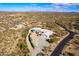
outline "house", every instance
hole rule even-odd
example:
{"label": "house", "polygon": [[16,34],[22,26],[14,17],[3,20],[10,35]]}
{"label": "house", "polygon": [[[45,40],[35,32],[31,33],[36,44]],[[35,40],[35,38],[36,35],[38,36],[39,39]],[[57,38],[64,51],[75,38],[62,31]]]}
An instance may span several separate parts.
{"label": "house", "polygon": [[31,28],[29,31],[27,38],[28,47],[32,55],[36,55],[41,52],[44,47],[48,47],[49,46],[49,42],[46,40],[50,40],[50,38],[51,40],[50,35],[53,35],[55,33],[52,31],[47,29],[37,28]]}
{"label": "house", "polygon": [[50,30],[39,28],[32,28],[31,31],[34,32],[39,33],[36,35],[42,35],[42,34],[46,36],[46,39],[50,39],[50,35],[54,35],[52,34],[56,33]]}

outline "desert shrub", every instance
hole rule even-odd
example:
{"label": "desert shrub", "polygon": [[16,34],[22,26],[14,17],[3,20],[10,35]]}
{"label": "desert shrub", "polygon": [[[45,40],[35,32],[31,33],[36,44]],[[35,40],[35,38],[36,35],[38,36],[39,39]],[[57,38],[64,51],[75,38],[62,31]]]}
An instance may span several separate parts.
{"label": "desert shrub", "polygon": [[21,55],[28,55],[29,51],[27,43],[24,41],[23,42],[19,42],[17,45],[21,52],[19,52],[23,54]]}
{"label": "desert shrub", "polygon": [[66,53],[70,56],[74,56],[74,54],[72,53]]}
{"label": "desert shrub", "polygon": [[27,44],[23,43],[20,44],[20,49],[26,49],[27,48]]}
{"label": "desert shrub", "polygon": [[57,43],[59,39],[58,40],[57,36],[54,36],[50,39],[50,43],[54,43],[52,42]]}
{"label": "desert shrub", "polygon": [[28,28],[22,31],[22,37],[26,38],[27,34],[28,34],[29,28]]}

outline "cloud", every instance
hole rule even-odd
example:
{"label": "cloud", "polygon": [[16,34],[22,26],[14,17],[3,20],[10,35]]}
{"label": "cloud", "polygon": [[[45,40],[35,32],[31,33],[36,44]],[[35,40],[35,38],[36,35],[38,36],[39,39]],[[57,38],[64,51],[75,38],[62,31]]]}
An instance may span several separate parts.
{"label": "cloud", "polygon": [[56,8],[65,8],[70,7],[74,7],[78,6],[79,8],[79,4],[77,3],[54,3],[50,5],[53,6]]}

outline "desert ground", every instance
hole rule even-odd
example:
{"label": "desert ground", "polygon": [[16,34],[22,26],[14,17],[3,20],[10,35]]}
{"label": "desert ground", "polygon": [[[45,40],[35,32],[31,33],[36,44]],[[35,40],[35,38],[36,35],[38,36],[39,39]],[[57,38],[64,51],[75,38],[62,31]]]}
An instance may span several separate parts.
{"label": "desert ground", "polygon": [[49,47],[45,47],[45,49],[44,49],[42,54],[41,52],[41,55],[46,56],[50,55],[54,50],[55,48],[62,39],[63,41],[63,37],[64,37],[69,33],[66,31],[61,27],[54,22],[56,22],[64,26],[68,29],[77,33],[73,38],[72,40],[71,40],[67,43],[62,51],[63,52],[59,55],[68,56],[76,56],[78,55],[79,57],[79,13],[72,12],[70,13],[61,12],[63,13],[59,12],[0,12],[0,56],[31,56],[30,52],[28,48],[28,43],[27,45],[26,39],[29,29],[34,27],[38,27],[46,29],[48,29],[55,32],[55,33],[57,33],[52,36],[51,37],[50,45]]}

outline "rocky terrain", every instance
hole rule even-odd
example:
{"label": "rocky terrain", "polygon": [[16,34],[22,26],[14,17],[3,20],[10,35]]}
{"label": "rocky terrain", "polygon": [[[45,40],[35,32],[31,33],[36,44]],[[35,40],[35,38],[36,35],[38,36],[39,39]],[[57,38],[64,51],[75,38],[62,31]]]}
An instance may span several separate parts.
{"label": "rocky terrain", "polygon": [[52,52],[59,41],[62,37],[68,34],[68,32],[67,32],[62,28],[55,23],[55,21],[56,21],[61,24],[68,28],[69,29],[74,31],[78,33],[77,34],[73,40],[68,43],[67,44],[63,50],[62,53],[62,55],[79,55],[78,53],[79,51],[79,32],[78,34],[79,30],[79,25],[78,27],[79,23],[78,24],[79,17],[79,13],[49,13],[51,12],[47,13],[37,12],[35,13],[31,12],[33,13],[29,12],[0,12],[0,55],[4,56],[3,55],[15,56],[19,55],[20,56],[27,56],[31,55],[29,49],[28,50],[28,45],[26,41],[26,39],[29,29],[34,27],[38,27],[51,30],[52,31],[56,32],[57,33],[50,37],[52,38],[50,42],[50,46],[47,48],[45,47],[44,51],[43,49],[44,53],[39,53],[42,55],[46,55],[44,56],[51,54],[48,52]]}

